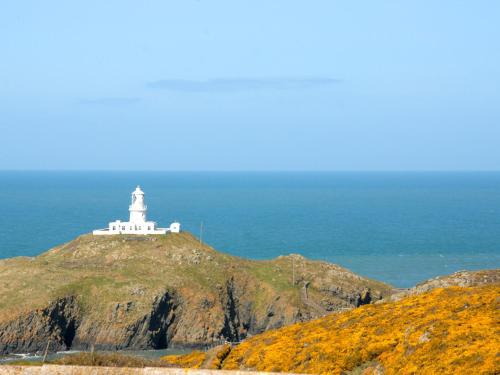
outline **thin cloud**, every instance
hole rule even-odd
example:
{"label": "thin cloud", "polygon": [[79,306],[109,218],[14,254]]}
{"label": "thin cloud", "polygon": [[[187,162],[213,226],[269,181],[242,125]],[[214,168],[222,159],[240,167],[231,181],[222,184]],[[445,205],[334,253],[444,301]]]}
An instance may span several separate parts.
{"label": "thin cloud", "polygon": [[79,101],[80,104],[89,105],[112,106],[120,106],[134,104],[140,101],[142,98],[132,97],[108,97],[106,98],[83,99]]}
{"label": "thin cloud", "polygon": [[202,81],[192,80],[166,79],[148,82],[147,87],[153,89],[187,92],[224,92],[245,91],[268,90],[294,90],[307,89],[331,86],[340,82],[338,79],[323,77],[314,77],[310,78],[221,78]]}

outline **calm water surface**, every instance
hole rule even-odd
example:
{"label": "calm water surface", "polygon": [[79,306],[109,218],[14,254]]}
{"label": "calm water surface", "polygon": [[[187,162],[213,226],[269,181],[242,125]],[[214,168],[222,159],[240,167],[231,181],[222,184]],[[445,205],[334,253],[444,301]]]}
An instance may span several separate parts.
{"label": "calm water surface", "polygon": [[500,264],[500,173],[229,173],[121,172],[0,172],[0,258],[24,255],[32,256],[93,229],[105,227],[111,219],[128,219],[129,195],[138,183],[143,187],[149,208],[148,217],[165,226],[178,219],[186,230],[199,234],[200,222],[204,223],[203,240],[220,250],[236,255],[259,259],[272,258],[282,254],[295,253],[340,264],[360,274],[388,282],[399,287],[406,287],[428,278],[464,269],[498,268]]}

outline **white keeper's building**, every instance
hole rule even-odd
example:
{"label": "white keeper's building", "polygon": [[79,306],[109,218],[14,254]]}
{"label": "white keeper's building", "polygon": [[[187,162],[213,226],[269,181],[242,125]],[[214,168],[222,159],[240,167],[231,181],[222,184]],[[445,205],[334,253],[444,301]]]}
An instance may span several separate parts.
{"label": "white keeper's building", "polygon": [[152,221],[147,221],[146,217],[147,207],[144,200],[144,193],[138,185],[137,188],[132,193],[132,201],[130,207],[129,205],[130,218],[128,222],[123,222],[119,220],[109,223],[109,228],[94,230],[93,235],[104,235],[127,234],[147,235],[152,234],[166,234],[167,232],[176,233],[180,233],[180,223],[176,222],[172,223],[169,228],[158,228],[156,222]]}

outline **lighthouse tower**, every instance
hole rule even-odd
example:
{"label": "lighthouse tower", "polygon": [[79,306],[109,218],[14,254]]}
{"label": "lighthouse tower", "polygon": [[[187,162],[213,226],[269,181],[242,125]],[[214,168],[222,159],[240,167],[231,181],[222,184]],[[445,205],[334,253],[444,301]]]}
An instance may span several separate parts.
{"label": "lighthouse tower", "polygon": [[142,223],[146,222],[146,217],[147,207],[144,202],[144,193],[138,185],[132,193],[132,199],[131,204],[129,207],[130,217],[129,221],[132,223]]}
{"label": "lighthouse tower", "polygon": [[167,232],[176,233],[180,232],[180,224],[177,222],[172,223],[169,228],[158,228],[156,222],[152,221],[147,221],[146,217],[147,207],[145,204],[144,193],[138,185],[132,193],[132,199],[129,207],[130,217],[128,222],[123,222],[119,220],[109,223],[109,228],[94,230],[92,234],[96,235],[130,234],[144,235],[153,234],[166,234]]}

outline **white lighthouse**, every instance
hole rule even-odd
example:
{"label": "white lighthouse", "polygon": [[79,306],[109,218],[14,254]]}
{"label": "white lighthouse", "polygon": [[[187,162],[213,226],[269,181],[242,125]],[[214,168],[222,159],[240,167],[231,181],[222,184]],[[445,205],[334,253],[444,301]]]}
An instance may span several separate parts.
{"label": "white lighthouse", "polygon": [[119,220],[109,223],[109,228],[94,230],[92,234],[96,235],[132,234],[142,235],[155,234],[165,234],[168,232],[176,233],[180,232],[180,223],[176,222],[172,223],[169,228],[158,228],[156,222],[152,221],[147,221],[146,217],[147,209],[144,198],[144,193],[138,185],[132,193],[132,200],[129,207],[130,217],[128,222],[123,222]]}

